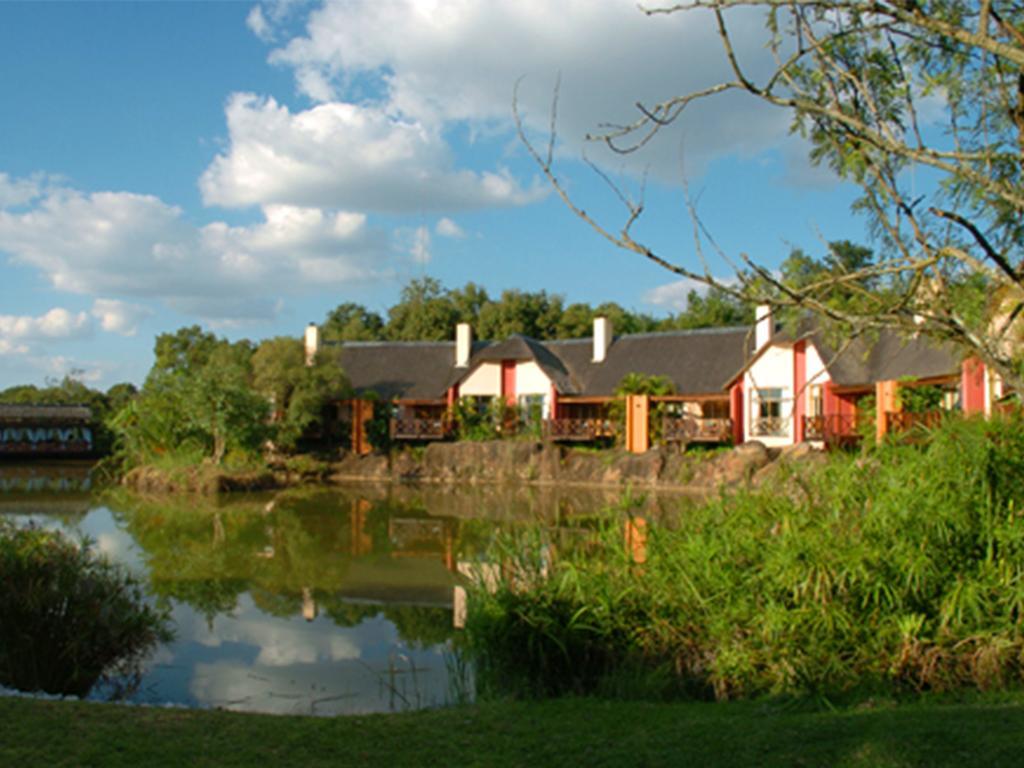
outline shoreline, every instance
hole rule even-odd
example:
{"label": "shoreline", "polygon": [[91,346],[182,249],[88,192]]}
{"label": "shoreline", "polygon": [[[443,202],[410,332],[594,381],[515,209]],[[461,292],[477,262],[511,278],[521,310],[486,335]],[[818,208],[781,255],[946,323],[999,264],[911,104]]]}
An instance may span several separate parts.
{"label": "shoreline", "polygon": [[769,449],[754,441],[735,448],[681,453],[658,447],[638,456],[619,449],[585,451],[540,442],[508,440],[483,442],[434,443],[422,448],[346,457],[334,462],[311,460],[304,467],[290,461],[272,462],[262,469],[230,470],[204,464],[169,468],[151,465],[133,468],[122,476],[118,484],[140,493],[196,493],[206,495],[226,493],[281,490],[311,484],[339,486],[361,483],[424,485],[500,486],[508,484],[588,490],[633,490],[705,495],[726,488],[757,486],[787,461],[811,459],[822,454],[801,447],[782,451]]}

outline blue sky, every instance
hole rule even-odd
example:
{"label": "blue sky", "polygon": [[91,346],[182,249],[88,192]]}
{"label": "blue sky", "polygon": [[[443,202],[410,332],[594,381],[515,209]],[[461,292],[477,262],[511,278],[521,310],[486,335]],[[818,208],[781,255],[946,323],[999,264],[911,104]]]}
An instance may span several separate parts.
{"label": "blue sky", "polygon": [[[713,82],[725,72],[708,20],[692,15],[646,18],[630,0],[600,2],[352,2],[196,3],[0,3],[0,359],[0,387],[58,377],[74,369],[94,387],[145,377],[155,335],[195,322],[231,338],[294,335],[342,301],[356,301],[383,312],[410,278],[431,275],[453,288],[474,280],[496,295],[505,288],[544,289],[575,301],[609,301],[657,315],[678,309],[688,287],[664,270],[617,250],[572,215],[550,190],[516,138],[510,110],[516,80],[527,130],[543,143],[553,85],[560,76],[558,172],[585,209],[614,230],[625,217],[612,193],[581,160],[584,134],[602,122],[635,118],[637,99],[650,103]],[[636,231],[670,259],[700,269],[681,181],[686,180],[704,224],[726,255],[746,253],[773,268],[795,244],[820,254],[824,239],[866,240],[863,223],[849,213],[852,191],[806,163],[806,148],[788,134],[788,118],[738,98],[702,107],[639,154],[616,158],[590,144],[585,152],[634,191],[646,175],[647,212]],[[760,20],[740,15],[735,21],[741,52],[753,72],[764,66]],[[727,278],[730,265],[706,249],[712,272]]]}

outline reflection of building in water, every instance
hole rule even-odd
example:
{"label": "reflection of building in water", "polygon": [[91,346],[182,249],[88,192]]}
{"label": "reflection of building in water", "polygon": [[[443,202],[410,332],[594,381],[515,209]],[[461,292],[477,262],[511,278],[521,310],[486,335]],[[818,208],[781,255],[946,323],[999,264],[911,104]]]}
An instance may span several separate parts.
{"label": "reflection of building in water", "polygon": [[86,406],[45,405],[10,405],[0,404],[0,455],[21,456],[65,455],[71,456],[91,454],[93,450],[92,411]]}
{"label": "reflection of building in water", "polygon": [[304,587],[302,590],[302,615],[306,621],[313,621],[317,615],[317,607],[311,587]]}
{"label": "reflection of building in water", "polygon": [[49,463],[40,463],[24,464],[16,463],[0,465],[0,494],[28,493],[51,494],[66,494],[87,492],[91,490],[91,463],[80,461],[54,461]]}
{"label": "reflection of building in water", "polygon": [[353,556],[358,557],[372,552],[372,536],[366,532],[367,517],[372,508],[371,503],[365,499],[354,499],[351,504],[350,515],[350,549]]}
{"label": "reflection of building in water", "polygon": [[406,518],[390,517],[388,523],[388,532],[392,557],[430,557],[440,555],[449,571],[455,571],[455,534],[453,521],[445,518]]}

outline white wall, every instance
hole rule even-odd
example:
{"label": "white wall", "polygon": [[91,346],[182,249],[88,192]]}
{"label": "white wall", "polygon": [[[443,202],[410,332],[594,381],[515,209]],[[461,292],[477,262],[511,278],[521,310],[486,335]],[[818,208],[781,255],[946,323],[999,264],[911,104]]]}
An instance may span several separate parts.
{"label": "white wall", "polygon": [[495,397],[501,395],[501,364],[497,362],[484,362],[471,371],[467,377],[459,384],[459,396],[480,396]]}
{"label": "white wall", "polygon": [[535,361],[522,361],[517,363],[515,370],[515,379],[516,395],[550,395],[552,382]]}
{"label": "white wall", "polygon": [[817,349],[811,342],[806,345],[806,380],[809,385],[823,385],[831,381],[830,377],[826,370],[825,365]]}
{"label": "white wall", "polygon": [[[789,445],[794,442],[793,405],[793,391],[794,353],[792,345],[771,344],[744,375],[744,440],[757,440],[768,446],[778,446]],[[786,425],[785,434],[777,436],[767,436],[752,434],[753,422],[757,412],[757,389],[780,388],[783,401],[781,415]]]}

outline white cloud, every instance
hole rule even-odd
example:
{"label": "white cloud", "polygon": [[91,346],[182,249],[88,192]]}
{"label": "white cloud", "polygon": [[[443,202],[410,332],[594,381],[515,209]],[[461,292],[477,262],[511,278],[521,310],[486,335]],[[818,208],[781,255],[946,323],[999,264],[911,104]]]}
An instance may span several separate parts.
{"label": "white cloud", "polygon": [[538,188],[526,190],[504,169],[479,172],[455,168],[452,154],[438,129],[416,120],[398,118],[383,108],[336,102],[322,104],[296,114],[273,99],[235,93],[226,108],[230,146],[226,153],[218,156],[199,179],[205,203],[233,207],[280,204],[394,212],[472,208],[524,204],[539,198],[544,192]]}
{"label": "white cloud", "polygon": [[40,183],[38,178],[12,179],[5,173],[0,173],[0,210],[26,204],[39,194]]}
{"label": "white cloud", "polygon": [[[170,307],[211,320],[273,318],[281,297],[371,280],[385,273],[392,254],[386,233],[369,227],[363,214],[286,206],[265,206],[261,223],[235,227],[218,221],[199,228],[187,221],[180,210],[152,196],[118,192],[85,193],[57,186],[44,191],[23,211],[0,210],[0,251],[8,252],[14,261],[40,269],[56,289],[79,294],[158,300]],[[137,305],[125,303],[111,304],[100,298],[93,311],[105,329],[129,334],[142,316]]]}
{"label": "white cloud", "polygon": [[461,239],[465,237],[465,232],[459,225],[450,218],[444,217],[438,221],[435,228],[435,232],[440,236],[457,239]]}
{"label": "white cloud", "polygon": [[[687,308],[689,295],[693,291],[702,296],[708,292],[709,287],[706,283],[690,278],[684,278],[679,280],[653,288],[644,294],[644,301],[652,305],[678,312],[683,311]],[[720,283],[727,285],[734,285],[737,281],[734,276],[726,278],[714,278]]]}
{"label": "white cloud", "polygon": [[84,312],[73,313],[63,308],[54,308],[39,316],[0,315],[0,341],[5,341],[10,345],[15,345],[19,342],[54,341],[81,338],[90,334],[93,329],[89,315]]}
{"label": "white cloud", "polygon": [[271,26],[265,18],[260,6],[256,4],[250,11],[246,19],[246,25],[260,40],[267,41],[273,38],[273,32]]}
{"label": "white cloud", "polygon": [[425,264],[429,263],[432,257],[431,250],[431,240],[430,231],[425,227],[421,226],[414,231],[412,244],[410,248],[410,253],[415,263],[420,264]]}
{"label": "white cloud", "polygon": [[23,355],[28,353],[29,349],[27,345],[17,343],[9,339],[0,338],[0,355]]}
{"label": "white cloud", "polygon": [[134,336],[141,321],[152,314],[152,310],[140,305],[127,303],[119,300],[107,299],[96,299],[91,310],[92,316],[98,320],[103,330],[126,336]]}
{"label": "white cloud", "polygon": [[[612,2],[525,0],[497,3],[454,0],[388,2],[337,0],[309,14],[305,35],[291,40],[271,54],[271,61],[294,68],[297,86],[312,99],[335,106],[348,95],[359,76],[383,83],[376,106],[393,119],[408,121],[437,132],[466,122],[476,130],[509,130],[513,88],[521,77],[520,108],[529,129],[546,132],[553,85],[560,75],[559,133],[572,155],[578,153],[583,135],[609,123],[626,123],[640,116],[636,103],[650,104],[732,78],[710,15],[702,12],[647,16],[630,0]],[[676,181],[680,175],[680,146],[685,142],[689,173],[699,172],[710,158],[730,152],[758,152],[787,134],[788,115],[758,105],[754,99],[724,97],[693,109],[693,116],[643,152],[628,158],[602,155],[635,170],[650,165],[656,174]],[[742,9],[729,15],[733,41],[745,66],[753,73],[770,66],[762,15]],[[600,146],[591,152],[602,157]]]}

